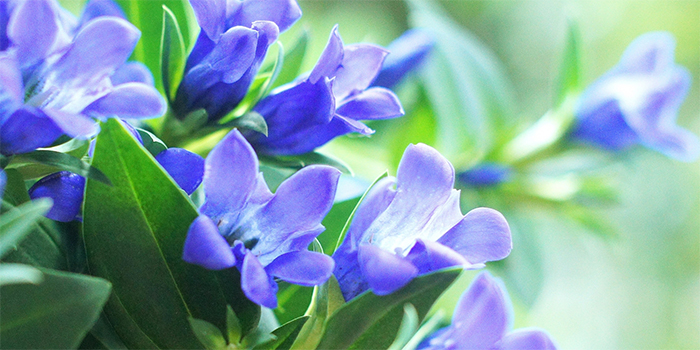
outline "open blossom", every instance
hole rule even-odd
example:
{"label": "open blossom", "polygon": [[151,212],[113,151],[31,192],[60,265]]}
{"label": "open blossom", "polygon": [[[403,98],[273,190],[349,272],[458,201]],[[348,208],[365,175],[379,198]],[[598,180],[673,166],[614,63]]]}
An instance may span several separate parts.
{"label": "open blossom", "polygon": [[310,152],[338,136],[353,132],[369,135],[375,132],[360,121],[401,117],[404,113],[398,98],[389,89],[378,87],[369,87],[377,75],[388,52],[378,46],[367,44],[344,45],[335,26],[333,29],[328,43],[315,66],[307,77],[279,88],[255,106],[254,110],[264,117],[268,126],[268,135],[252,133],[245,135],[259,153],[271,155],[294,155]]}
{"label": "open blossom", "polygon": [[477,276],[469,288],[460,298],[453,314],[451,325],[438,331],[426,339],[418,346],[417,350],[458,350],[462,349],[481,350],[554,350],[556,347],[546,332],[537,328],[527,328],[510,331],[512,327],[512,306],[505,287],[500,280],[495,279],[486,271]]}
{"label": "open blossom", "polygon": [[288,28],[302,15],[296,0],[190,0],[201,29],[200,34],[187,60],[184,76],[177,92],[173,107],[178,117],[183,118],[190,112],[202,108],[206,110],[210,121],[219,120],[236,107],[246,94],[264,58],[269,46],[276,40],[279,34]]}
{"label": "open blossom", "polygon": [[139,30],[122,18],[111,16],[100,16],[95,9],[86,12],[80,22],[59,6],[55,0],[30,0],[24,1],[2,2],[7,18],[5,30],[7,48],[0,55],[0,152],[6,155],[29,152],[37,148],[48,146],[63,134],[73,137],[86,139],[98,133],[98,127],[92,118],[101,118],[117,115],[124,118],[140,118],[161,116],[165,110],[164,100],[153,86],[141,82],[112,80],[116,76],[128,76],[127,72],[137,68],[133,65],[124,65],[140,36]]}
{"label": "open blossom", "polygon": [[183,260],[214,270],[236,267],[241,271],[241,287],[246,296],[254,302],[273,309],[277,306],[276,294],[278,287],[274,278],[305,286],[313,286],[324,282],[332,274],[334,263],[329,256],[307,250],[308,246],[324,229],[320,222],[331,208],[340,172],[332,167],[316,165],[303,168],[282,183],[274,194],[270,192],[259,170],[257,157],[252,148],[239,132],[234,129],[211,151],[206,160],[204,182],[205,202],[200,209],[201,214],[191,225],[184,245]]}
{"label": "open blossom", "polygon": [[358,208],[343,243],[333,255],[336,262],[335,274],[345,298],[349,300],[368,289],[379,295],[389,294],[405,285],[418,275],[453,266],[462,266],[466,268],[480,268],[486,262],[505,258],[510,252],[512,245],[509,227],[504,217],[493,209],[477,208],[462,216],[459,201],[460,192],[454,189],[455,172],[451,164],[433,148],[423,144],[418,144],[407,147],[399,165],[396,178],[386,177],[375,184]]}
{"label": "open blossom", "polygon": [[618,64],[587,88],[582,95],[576,110],[577,120],[570,135],[574,139],[580,140],[611,151],[620,151],[637,144],[641,144],[676,159],[684,161],[692,161],[700,157],[700,140],[693,134],[675,124],[678,111],[690,87],[691,77],[688,71],[674,62],[675,41],[668,32],[651,32],[643,35],[634,40],[625,51]]}

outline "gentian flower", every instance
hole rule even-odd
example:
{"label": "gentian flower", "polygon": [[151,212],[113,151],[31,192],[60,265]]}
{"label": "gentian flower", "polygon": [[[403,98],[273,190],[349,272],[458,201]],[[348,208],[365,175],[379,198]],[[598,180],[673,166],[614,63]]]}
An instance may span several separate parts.
{"label": "gentian flower", "polygon": [[460,298],[453,314],[451,325],[438,331],[419,344],[417,350],[452,350],[465,349],[516,350],[555,350],[556,346],[545,331],[537,328],[526,328],[510,331],[512,327],[512,306],[505,287],[501,281],[492,277],[488,272],[483,272],[477,276],[469,288]]}
{"label": "gentian flower", "polygon": [[324,229],[320,222],[331,208],[340,172],[332,167],[316,165],[305,167],[283,182],[274,195],[270,192],[258,168],[258,159],[252,148],[239,132],[234,129],[211,151],[206,160],[204,182],[205,202],[200,209],[201,214],[191,225],[184,245],[183,260],[213,270],[225,269],[235,266],[241,271],[241,287],[246,296],[253,302],[274,309],[277,305],[276,293],[278,288],[274,278],[301,285],[310,286],[322,283],[332,275],[334,263],[330,256],[306,250],[310,244]]}
{"label": "gentian flower", "polygon": [[370,44],[357,44],[344,46],[336,27],[333,29],[328,43],[315,66],[308,76],[297,81],[278,88],[256,105],[253,109],[264,117],[268,126],[268,136],[252,132],[245,134],[257,152],[270,155],[295,155],[309,152],[338,136],[353,132],[369,135],[375,132],[358,120],[384,119],[402,116],[404,112],[398,99],[389,89],[378,87],[368,88],[377,75],[387,54],[386,50]]}
{"label": "gentian flower", "polygon": [[370,288],[377,295],[391,294],[419,275],[451,266],[462,266],[470,269],[483,267],[483,262],[503,259],[509,254],[512,246],[510,230],[505,218],[496,210],[485,208],[477,208],[462,216],[459,202],[460,192],[454,189],[455,172],[451,164],[433,148],[423,144],[418,144],[407,147],[399,165],[396,178],[387,177],[376,183],[359,206],[343,242],[332,256],[336,262],[335,274],[346,301]]}
{"label": "gentian flower", "polygon": [[570,134],[571,138],[589,143],[610,151],[622,151],[636,144],[641,144],[681,161],[692,161],[700,157],[700,141],[697,136],[674,124],[678,111],[690,87],[691,77],[686,69],[674,63],[674,54],[675,42],[671,34],[664,32],[651,32],[643,35],[634,40],[624,52],[618,64],[587,88],[580,99],[576,111],[576,122]]}
{"label": "gentian flower", "polygon": [[425,60],[435,44],[434,40],[425,29],[415,28],[407,31],[398,38],[393,41],[387,48],[389,54],[386,58],[379,73],[372,84],[374,86],[379,86],[391,89],[404,79],[406,75],[420,66]]}
{"label": "gentian flower", "polygon": [[29,152],[37,148],[48,146],[63,134],[76,138],[88,139],[98,133],[98,127],[92,118],[102,118],[115,115],[126,118],[158,117],[165,112],[164,100],[153,86],[138,82],[115,83],[109,78],[125,64],[141,34],[133,25],[118,17],[98,16],[78,27],[78,21],[60,7],[55,0],[36,0],[12,3],[6,33],[10,44],[7,50],[0,54],[0,152],[5,155]]}
{"label": "gentian flower", "polygon": [[187,60],[184,76],[177,92],[173,107],[178,117],[183,119],[189,112],[202,108],[206,110],[210,121],[219,120],[236,107],[246,94],[264,58],[268,48],[277,38],[279,33],[287,29],[301,16],[301,12],[295,0],[190,0],[201,29],[200,34]]}
{"label": "gentian flower", "polygon": [[458,174],[457,177],[462,184],[472,187],[485,187],[494,186],[509,181],[512,175],[512,168],[503,164],[488,162],[481,163],[469,169]]}
{"label": "gentian flower", "polygon": [[1,169],[0,170],[0,198],[1,200],[4,192],[4,188],[7,180],[5,172]]}

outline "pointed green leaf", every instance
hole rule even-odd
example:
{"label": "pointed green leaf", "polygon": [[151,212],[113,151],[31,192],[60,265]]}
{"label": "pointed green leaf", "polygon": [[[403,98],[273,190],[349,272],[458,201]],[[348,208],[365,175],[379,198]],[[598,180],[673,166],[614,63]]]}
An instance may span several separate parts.
{"label": "pointed green leaf", "polygon": [[309,308],[305,314],[311,317],[304,324],[290,349],[297,349],[299,350],[316,348],[320,341],[323,334],[325,324],[329,317],[345,303],[343,296],[335,276],[331,276],[325,283],[314,287],[314,293]]}
{"label": "pointed green leaf", "polygon": [[404,304],[409,303],[414,305],[420,319],[423,319],[435,301],[460,274],[462,268],[451,268],[418,277],[401,289],[389,295],[378,296],[369,291],[358,296],[341,307],[326,321],[324,334],[317,349],[337,348],[350,349],[385,349],[391,345],[400,327],[404,312]]}
{"label": "pointed green leaf", "polygon": [[256,103],[269,94],[269,93],[273,86],[273,84],[278,78],[281,71],[283,67],[285,56],[284,48],[281,43],[277,41],[278,54],[275,61],[269,74],[269,78],[265,82],[260,91],[255,102]]}
{"label": "pointed green leaf", "polygon": [[77,274],[46,270],[42,270],[44,281],[38,284],[24,284],[4,285],[0,290],[0,320],[0,336],[3,348],[12,349],[63,349],[76,348],[97,319],[110,293],[110,284],[103,279]]}
{"label": "pointed green leaf", "polygon": [[4,200],[13,205],[17,206],[23,203],[30,201],[26,185],[22,175],[17,169],[4,169],[7,180],[4,192],[2,195]]}
{"label": "pointed green leaf", "polygon": [[255,131],[261,133],[266,136],[268,135],[268,128],[264,117],[260,114],[254,111],[250,111],[241,116],[230,121],[222,125],[222,127],[231,128],[245,129]]}
{"label": "pointed green leaf", "polygon": [[284,53],[284,57],[283,64],[277,77],[270,88],[274,88],[293,81],[300,74],[300,70],[305,56],[306,55],[309,39],[309,34],[307,30],[303,30],[300,36],[291,49]]}
{"label": "pointed green leaf", "polygon": [[165,143],[152,133],[146,130],[140,128],[136,128],[136,129],[140,136],[143,142],[143,147],[148,150],[151,155],[155,156],[168,148]]}
{"label": "pointed green leaf", "polygon": [[160,46],[161,70],[163,88],[169,101],[173,101],[184,72],[186,57],[186,50],[183,37],[177,19],[172,11],[165,5],[162,6],[163,14],[163,21]]}
{"label": "pointed green leaf", "polygon": [[55,168],[54,172],[62,170],[73,172],[86,178],[90,178],[110,185],[110,179],[102,172],[98,169],[73,156],[68,154],[45,150],[38,150],[33,152],[16,156],[13,160],[11,166],[30,163],[34,163],[51,166]]}
{"label": "pointed green leaf", "polygon": [[37,200],[25,203],[3,214],[0,218],[0,258],[4,257],[7,253],[14,249],[35,227],[35,226],[47,211],[48,212],[52,205],[52,199],[42,198]]}
{"label": "pointed green leaf", "polygon": [[291,346],[305,323],[309,318],[309,316],[301,316],[285,324],[274,330],[272,334],[275,336],[275,339],[259,345],[254,348],[256,350],[288,350]]}
{"label": "pointed green leaf", "polygon": [[227,315],[226,313],[227,321],[226,320],[227,328],[227,336],[230,343],[239,343],[242,337],[242,331],[240,321],[233,310],[230,305],[227,305]]}
{"label": "pointed green leaf", "polygon": [[334,157],[317,152],[312,152],[294,156],[268,156],[260,155],[259,158],[262,163],[279,167],[285,168],[300,169],[306,166],[314,164],[319,164],[331,166],[339,170],[344,173],[351,175],[353,174],[349,166],[341,160]]}
{"label": "pointed green leaf", "polygon": [[189,320],[191,326],[194,333],[207,350],[221,350],[225,349],[227,344],[220,330],[215,326],[208,322],[190,317]]}
{"label": "pointed green leaf", "polygon": [[580,92],[582,87],[581,56],[581,40],[577,25],[571,18],[568,22],[567,35],[561,62],[558,79],[556,85],[557,89],[555,97],[555,106],[562,105],[569,94],[576,94]]}
{"label": "pointed green leaf", "polygon": [[393,343],[389,346],[388,350],[402,350],[405,345],[409,342],[411,338],[416,332],[420,323],[417,312],[415,308],[412,304],[408,303],[404,305],[404,315],[396,337]]}

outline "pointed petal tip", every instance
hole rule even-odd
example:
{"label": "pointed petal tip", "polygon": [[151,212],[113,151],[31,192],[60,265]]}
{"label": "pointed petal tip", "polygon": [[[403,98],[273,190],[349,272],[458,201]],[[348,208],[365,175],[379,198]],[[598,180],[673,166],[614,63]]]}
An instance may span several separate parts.
{"label": "pointed petal tip", "polygon": [[218,227],[208,216],[201,215],[194,220],[189,229],[184,245],[182,259],[187,262],[198,265],[210,270],[221,270],[235,266],[236,260],[227,241],[219,232]]}

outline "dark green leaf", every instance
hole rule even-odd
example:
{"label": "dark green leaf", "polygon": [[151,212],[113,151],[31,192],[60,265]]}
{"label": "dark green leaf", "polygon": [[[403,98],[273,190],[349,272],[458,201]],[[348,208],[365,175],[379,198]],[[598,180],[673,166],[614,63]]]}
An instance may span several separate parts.
{"label": "dark green leaf", "polygon": [[263,116],[258,113],[254,111],[249,111],[251,112],[246,113],[241,116],[230,121],[221,126],[227,128],[232,128],[245,129],[255,131],[261,133],[266,136],[268,135],[268,128],[265,120]]}
{"label": "dark green leaf", "polygon": [[186,55],[186,50],[183,37],[177,19],[171,10],[165,5],[162,6],[163,14],[163,19],[160,50],[161,64],[161,69],[163,88],[169,101],[173,101],[176,92],[183,75],[185,67]]}
{"label": "dark green leaf", "polygon": [[198,215],[188,198],[161,168],[149,153],[143,149],[117,119],[109,119],[103,126],[95,147],[93,164],[103,169],[114,182],[111,187],[92,180],[87,181],[84,209],[84,239],[91,273],[108,279],[114,286],[114,294],[104,311],[127,346],[141,348],[157,346],[164,348],[201,348],[200,343],[190,329],[188,317],[203,319],[217,326],[222,331],[226,329],[226,305],[231,304],[238,315],[247,317],[257,309],[240,292],[238,275],[231,275],[229,270],[214,272],[184,262],[181,258],[185,237],[191,223]]}
{"label": "dark green leaf", "polygon": [[110,179],[102,172],[98,169],[88,164],[77,158],[67,154],[52,151],[38,150],[33,152],[16,156],[13,160],[12,165],[17,164],[36,163],[51,166],[56,168],[56,171],[61,170],[73,172],[86,178],[90,178],[110,185]]}
{"label": "dark green leaf", "polygon": [[290,349],[314,349],[319,343],[323,334],[325,324],[329,317],[345,303],[343,296],[337,281],[333,275],[325,283],[314,287],[314,294],[306,314],[311,317],[304,324]]}
{"label": "dark green leaf", "polygon": [[188,318],[190,324],[194,333],[207,350],[222,350],[226,348],[227,344],[221,332],[217,327],[206,321],[193,318]]}
{"label": "dark green leaf", "polygon": [[423,319],[436,299],[441,295],[458,276],[462,270],[461,268],[452,268],[439,271],[416,278],[405,287],[389,295],[378,296],[369,291],[365,292],[341,307],[326,321],[324,334],[317,349],[339,348],[346,349],[386,349],[393,341],[400,327],[404,312],[404,304],[409,303],[414,305],[420,319]]}
{"label": "dark green leaf", "polygon": [[274,88],[290,82],[294,80],[299,75],[302,64],[307,51],[309,38],[309,34],[307,30],[303,30],[300,36],[291,49],[285,52],[282,68],[277,77],[270,88]]}
{"label": "dark green leaf", "polygon": [[143,147],[148,150],[151,155],[155,156],[168,148],[163,141],[162,141],[156,136],[150,132],[144,129],[136,128],[136,129],[140,136],[143,142]]}
{"label": "dark green leaf", "polygon": [[555,99],[555,106],[561,105],[569,95],[579,93],[582,87],[581,58],[581,40],[577,25],[571,18],[568,22],[567,35],[560,67],[558,79],[556,85],[557,89]]}
{"label": "dark green leaf", "polygon": [[3,194],[3,200],[4,200],[15,206],[17,206],[30,200],[26,186],[22,174],[16,169],[5,169],[5,173],[7,178],[5,189]]}
{"label": "dark green leaf", "polygon": [[279,156],[273,157],[260,155],[259,158],[262,163],[274,166],[285,168],[300,169],[306,166],[314,164],[320,164],[334,167],[344,173],[352,175],[352,171],[347,164],[337,158],[316,152],[312,152],[294,156]]}
{"label": "dark green leaf", "polygon": [[4,257],[7,253],[15,249],[19,244],[35,227],[35,226],[47,211],[48,212],[52,205],[52,199],[41,198],[30,202],[25,203],[7,212],[0,216],[0,258]]}
{"label": "dark green leaf", "polygon": [[63,349],[76,348],[97,319],[110,293],[110,284],[103,279],[83,275],[47,270],[43,270],[43,282],[36,284],[19,284],[2,286],[0,296],[0,317],[3,321],[0,325],[0,336],[3,348],[12,349]]}
{"label": "dark green leaf", "polygon": [[268,342],[259,345],[254,348],[256,350],[288,350],[291,346],[305,323],[309,318],[309,316],[302,316],[290,321],[273,331],[274,339]]}

